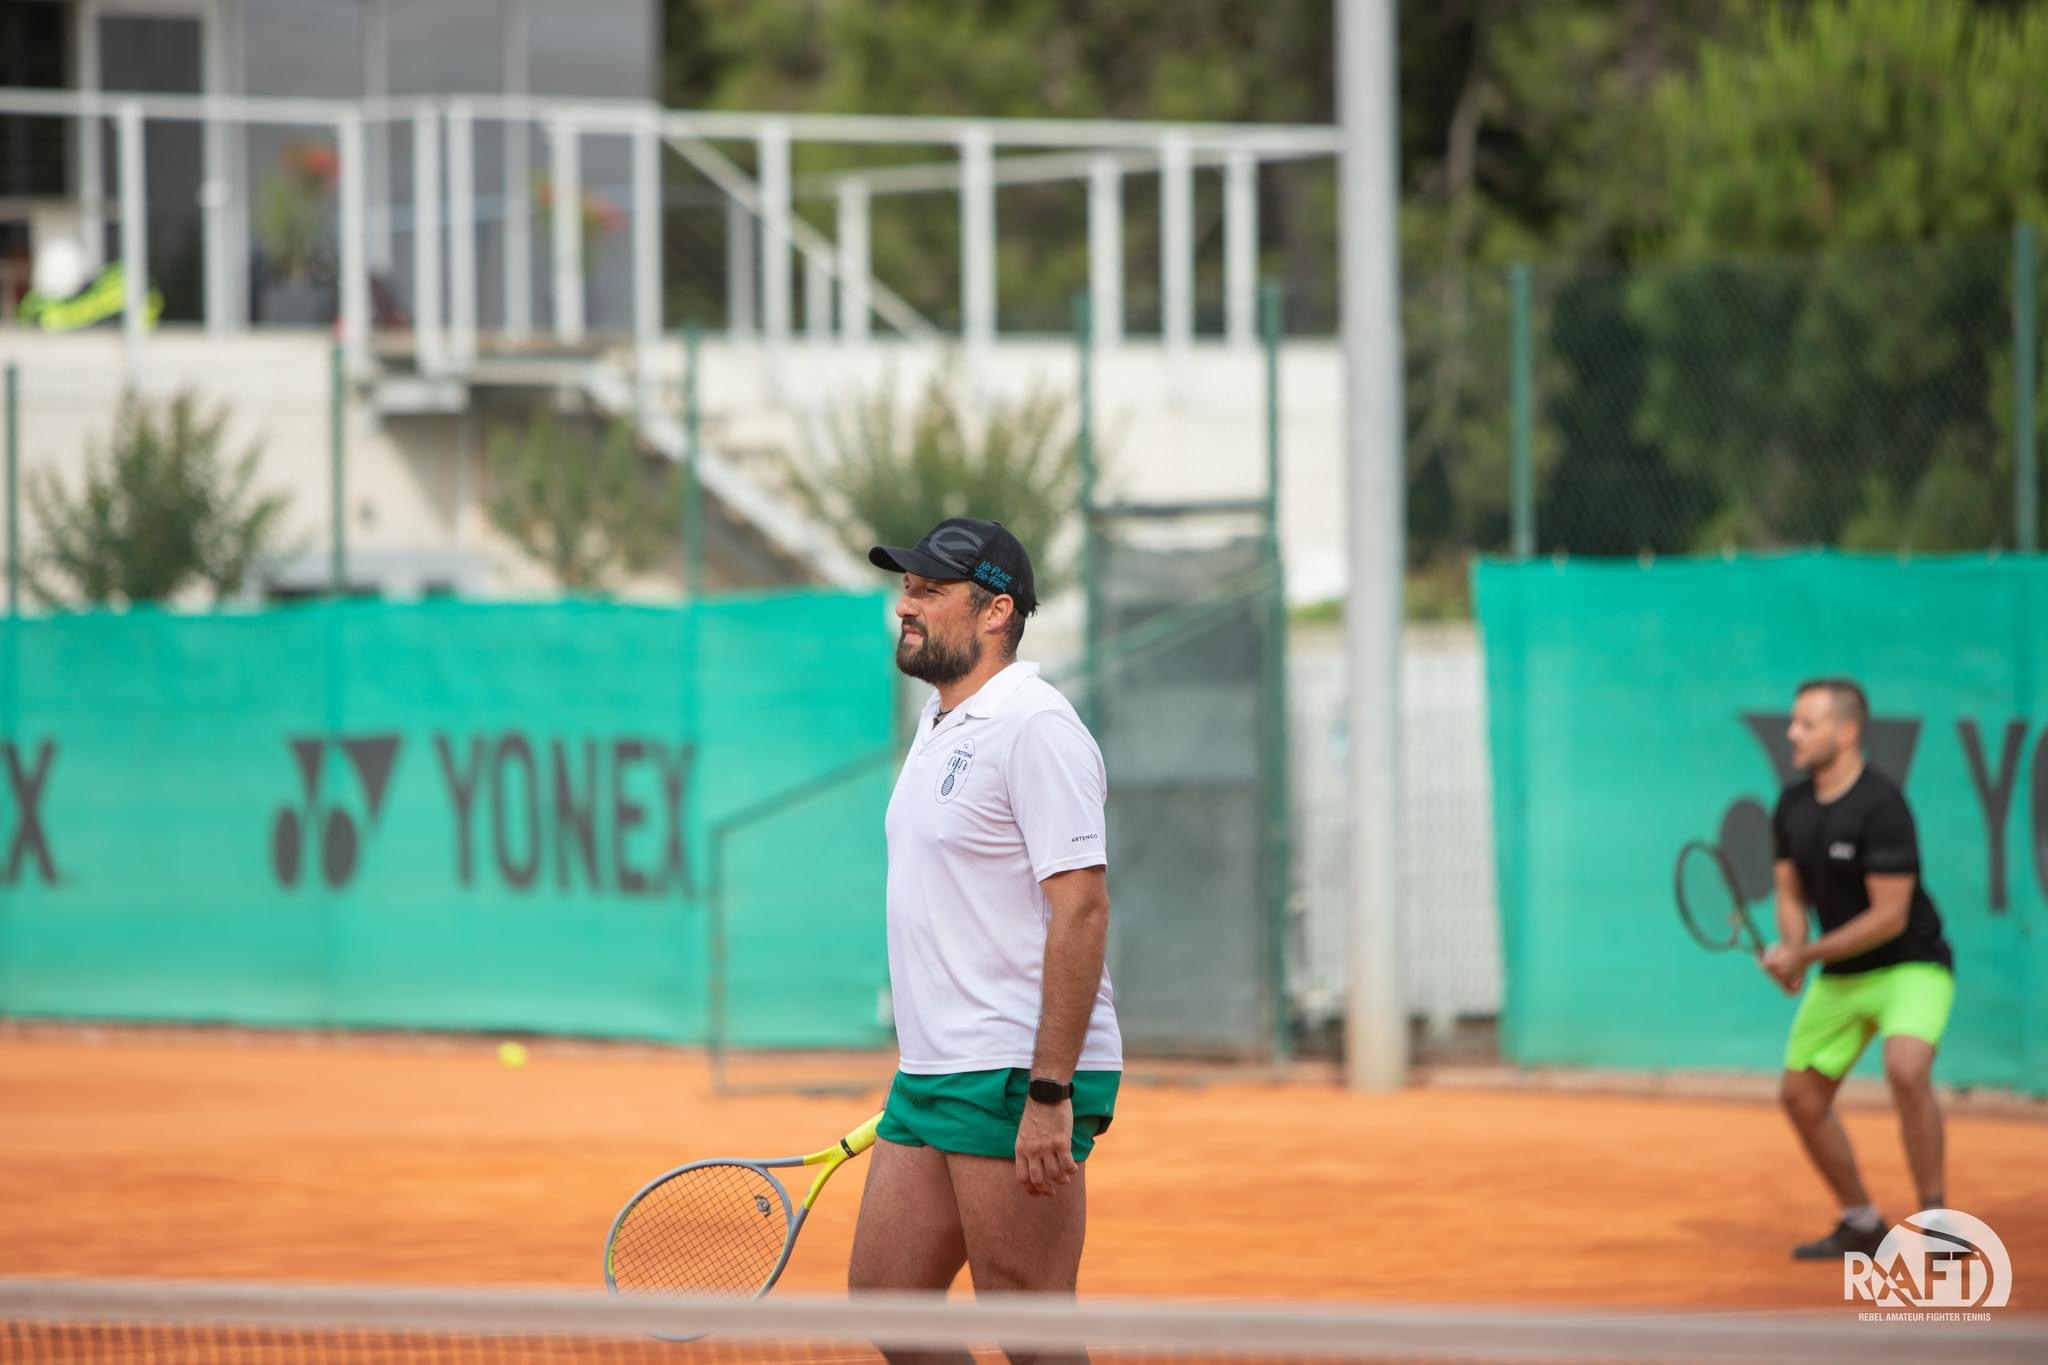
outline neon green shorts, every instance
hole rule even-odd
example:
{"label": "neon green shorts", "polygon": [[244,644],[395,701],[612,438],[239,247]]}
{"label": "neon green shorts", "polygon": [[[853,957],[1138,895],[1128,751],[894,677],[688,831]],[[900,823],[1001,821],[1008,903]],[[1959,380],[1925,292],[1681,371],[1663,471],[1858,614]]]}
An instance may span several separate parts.
{"label": "neon green shorts", "polygon": [[1944,1033],[1955,995],[1954,977],[1947,968],[1934,963],[1910,962],[1854,974],[1821,975],[1808,986],[1795,1015],[1786,1046],[1784,1066],[1788,1070],[1813,1069],[1832,1079],[1840,1079],[1854,1064],[1873,1035],[1914,1037],[1936,1046]]}
{"label": "neon green shorts", "polygon": [[[904,1146],[929,1146],[945,1152],[1007,1159],[1013,1158],[1027,1094],[1029,1073],[1026,1067],[933,1075],[896,1074],[877,1133],[880,1138]],[[1122,1074],[1118,1071],[1079,1071],[1074,1076],[1072,1156],[1076,1162],[1086,1161],[1098,1136],[1109,1127]]]}

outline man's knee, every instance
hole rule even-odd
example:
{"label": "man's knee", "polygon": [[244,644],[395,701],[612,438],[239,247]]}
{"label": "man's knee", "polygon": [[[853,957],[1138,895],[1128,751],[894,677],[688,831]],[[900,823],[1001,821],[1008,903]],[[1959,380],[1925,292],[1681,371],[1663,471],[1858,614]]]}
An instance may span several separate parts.
{"label": "man's knee", "polygon": [[976,1294],[1015,1292],[1061,1294],[1072,1294],[1076,1291],[1077,1275],[1060,1258],[1041,1260],[1014,1256],[1000,1248],[993,1251],[985,1250],[970,1264]]}
{"label": "man's knee", "polygon": [[1933,1095],[1931,1072],[1931,1056],[1922,1054],[1905,1054],[1888,1052],[1885,1059],[1885,1073],[1887,1084],[1895,1097],[1906,1099],[1931,1099]]}
{"label": "man's knee", "polygon": [[1814,1072],[1786,1072],[1782,1078],[1779,1095],[1781,1105],[1794,1123],[1802,1127],[1808,1127],[1821,1123],[1827,1116],[1832,1104],[1833,1088]]}

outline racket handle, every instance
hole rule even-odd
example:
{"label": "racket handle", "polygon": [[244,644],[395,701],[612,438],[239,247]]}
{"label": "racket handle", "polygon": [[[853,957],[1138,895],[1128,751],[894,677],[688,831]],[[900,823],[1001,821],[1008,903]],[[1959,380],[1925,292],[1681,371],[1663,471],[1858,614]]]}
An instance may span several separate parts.
{"label": "racket handle", "polygon": [[883,1116],[882,1112],[877,1112],[862,1124],[847,1134],[840,1140],[840,1144],[848,1156],[856,1156],[871,1148],[876,1139],[878,1126]]}

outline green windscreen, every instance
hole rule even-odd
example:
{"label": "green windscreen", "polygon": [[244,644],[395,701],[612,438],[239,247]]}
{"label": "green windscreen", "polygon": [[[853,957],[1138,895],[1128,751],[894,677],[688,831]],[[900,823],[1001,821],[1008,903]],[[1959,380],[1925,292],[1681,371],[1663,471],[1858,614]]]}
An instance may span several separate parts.
{"label": "green windscreen", "polygon": [[1682,930],[1673,901],[1676,857],[1691,838],[1723,845],[1766,939],[1777,938],[1769,888],[1771,851],[1757,823],[1794,775],[1783,735],[1797,684],[1814,676],[1850,674],[1866,687],[1874,709],[1866,744],[1872,764],[1901,783],[1916,818],[1924,881],[1941,912],[1956,956],[1957,1002],[1936,1070],[1941,1081],[2048,1092],[2048,699],[2036,656],[2048,635],[2048,563],[2022,558],[1899,560],[1812,554],[1726,561],[1482,563],[1476,589],[1484,638],[1506,983],[1504,1042],[1516,1061],[1642,1068],[1776,1069],[1794,1007],[1742,953],[1706,953]]}
{"label": "green windscreen", "polygon": [[[617,605],[339,604],[246,615],[94,614],[0,624],[0,1011],[11,1015],[231,1021],[256,1024],[525,1029],[686,1040],[702,1037],[706,1012],[705,838],[724,815],[798,786],[890,738],[895,674],[878,596],[806,593],[720,600],[685,609]],[[805,848],[744,862],[748,942],[830,943],[830,971],[757,974],[731,1002],[758,1036],[807,1045],[866,1043],[881,1037],[876,1001],[886,981],[881,800],[849,791],[804,825]]]}

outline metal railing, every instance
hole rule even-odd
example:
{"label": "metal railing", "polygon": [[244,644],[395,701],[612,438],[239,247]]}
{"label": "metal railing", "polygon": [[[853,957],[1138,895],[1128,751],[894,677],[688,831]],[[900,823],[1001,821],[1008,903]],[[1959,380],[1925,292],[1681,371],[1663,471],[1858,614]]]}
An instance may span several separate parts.
{"label": "metal railing", "polygon": [[[587,138],[620,136],[630,142],[630,335],[643,375],[662,336],[663,147],[681,154],[728,202],[727,272],[731,330],[779,347],[795,336],[794,263],[804,262],[805,322],[812,338],[865,343],[875,320],[912,339],[929,339],[938,329],[873,276],[869,209],[876,196],[953,191],[960,197],[960,330],[970,356],[985,353],[1000,331],[996,289],[997,187],[1068,180],[1087,186],[1089,286],[1100,341],[1124,336],[1124,177],[1158,172],[1162,341],[1169,358],[1183,355],[1195,337],[1193,180],[1200,169],[1222,172],[1226,340],[1247,349],[1257,341],[1258,175],[1262,163],[1334,156],[1338,132],[1321,126],[757,114],[670,110],[635,101],[553,101],[511,96],[412,97],[349,101],[0,89],[0,113],[75,119],[83,131],[78,193],[90,256],[98,254],[108,207],[101,184],[98,123],[117,127],[119,254],[128,280],[147,280],[150,223],[145,127],[155,121],[196,122],[209,131],[201,152],[206,324],[227,333],[247,326],[232,289],[234,224],[247,222],[249,190],[230,174],[222,128],[270,125],[328,130],[335,140],[339,334],[357,374],[368,364],[373,256],[389,250],[389,155],[371,160],[366,139],[385,149],[391,125],[411,126],[413,336],[423,373],[462,372],[478,354],[477,125],[502,123],[507,205],[531,166],[530,133],[541,129],[549,190],[547,282],[554,340],[571,347],[588,341],[581,163]],[[807,143],[953,148],[957,158],[796,178],[792,148]],[[504,215],[502,333],[517,339],[533,329],[532,224],[510,209]],[[129,289],[123,320],[130,372],[139,371],[147,328],[144,288]],[[800,198],[829,199],[835,218],[830,237],[797,214]],[[757,169],[750,175],[711,143],[749,143]]]}

